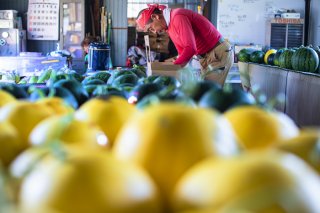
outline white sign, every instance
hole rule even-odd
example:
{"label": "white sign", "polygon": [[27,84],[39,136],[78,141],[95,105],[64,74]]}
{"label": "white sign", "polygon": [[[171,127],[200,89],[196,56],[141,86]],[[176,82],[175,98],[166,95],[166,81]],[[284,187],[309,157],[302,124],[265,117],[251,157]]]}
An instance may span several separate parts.
{"label": "white sign", "polygon": [[59,0],[29,0],[28,11],[28,20],[27,24],[28,40],[59,40]]}

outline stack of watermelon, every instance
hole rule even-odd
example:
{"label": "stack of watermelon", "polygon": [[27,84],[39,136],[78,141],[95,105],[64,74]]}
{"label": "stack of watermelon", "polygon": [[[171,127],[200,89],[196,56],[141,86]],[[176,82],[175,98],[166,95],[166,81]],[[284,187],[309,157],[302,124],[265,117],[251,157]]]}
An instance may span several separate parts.
{"label": "stack of watermelon", "polygon": [[243,48],[237,55],[238,61],[245,62],[262,63],[263,63],[265,53],[263,51],[249,48]]}
{"label": "stack of watermelon", "polygon": [[318,47],[306,46],[302,46],[298,48],[282,48],[277,50],[273,49],[270,49],[265,52],[261,50],[256,50],[249,48],[242,49],[238,54],[238,60],[242,62],[249,62],[263,64],[261,63],[267,64],[273,66],[278,66],[282,68],[305,72],[320,73],[319,59],[320,57],[320,48]]}

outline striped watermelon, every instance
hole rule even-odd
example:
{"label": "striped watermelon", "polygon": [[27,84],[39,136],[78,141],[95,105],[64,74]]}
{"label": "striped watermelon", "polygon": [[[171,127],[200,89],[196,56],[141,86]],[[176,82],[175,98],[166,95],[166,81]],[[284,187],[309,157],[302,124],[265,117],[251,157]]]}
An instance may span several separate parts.
{"label": "striped watermelon", "polygon": [[319,65],[319,57],[316,51],[310,47],[301,47],[294,53],[291,59],[292,67],[295,70],[309,72],[316,72]]}
{"label": "striped watermelon", "polygon": [[288,49],[286,50],[280,55],[279,60],[279,65],[281,68],[292,69],[292,66],[291,59],[293,55],[296,51],[292,49]]}
{"label": "striped watermelon", "polygon": [[265,53],[264,52],[260,50],[255,50],[257,51],[252,52],[250,56],[250,61],[254,63],[263,63]]}
{"label": "striped watermelon", "polygon": [[318,54],[319,60],[319,64],[317,70],[318,73],[320,73],[320,46],[317,46],[313,48],[316,52]]}
{"label": "striped watermelon", "polygon": [[238,54],[237,55],[238,61],[245,62],[250,62],[250,57],[251,53],[252,53],[256,50],[249,48],[245,48],[241,50],[240,50]]}
{"label": "striped watermelon", "polygon": [[275,66],[279,66],[280,65],[279,60],[280,55],[286,50],[286,48],[282,48],[278,50],[277,51],[274,57],[274,64]]}

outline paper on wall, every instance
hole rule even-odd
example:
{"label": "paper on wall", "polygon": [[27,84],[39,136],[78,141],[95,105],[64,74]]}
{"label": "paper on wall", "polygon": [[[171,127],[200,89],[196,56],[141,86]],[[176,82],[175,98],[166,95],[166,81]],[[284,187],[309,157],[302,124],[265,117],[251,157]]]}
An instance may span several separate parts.
{"label": "paper on wall", "polygon": [[29,0],[28,11],[28,19],[27,24],[28,40],[59,40],[59,0]]}

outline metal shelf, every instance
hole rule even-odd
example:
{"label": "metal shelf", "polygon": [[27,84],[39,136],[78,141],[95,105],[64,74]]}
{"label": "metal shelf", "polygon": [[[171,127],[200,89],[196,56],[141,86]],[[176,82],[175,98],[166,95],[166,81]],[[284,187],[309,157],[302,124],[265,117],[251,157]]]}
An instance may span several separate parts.
{"label": "metal shelf", "polygon": [[270,46],[277,49],[285,47],[287,48],[298,47],[302,45],[303,44],[304,32],[304,24],[300,24],[282,23],[271,23],[271,31]]}

